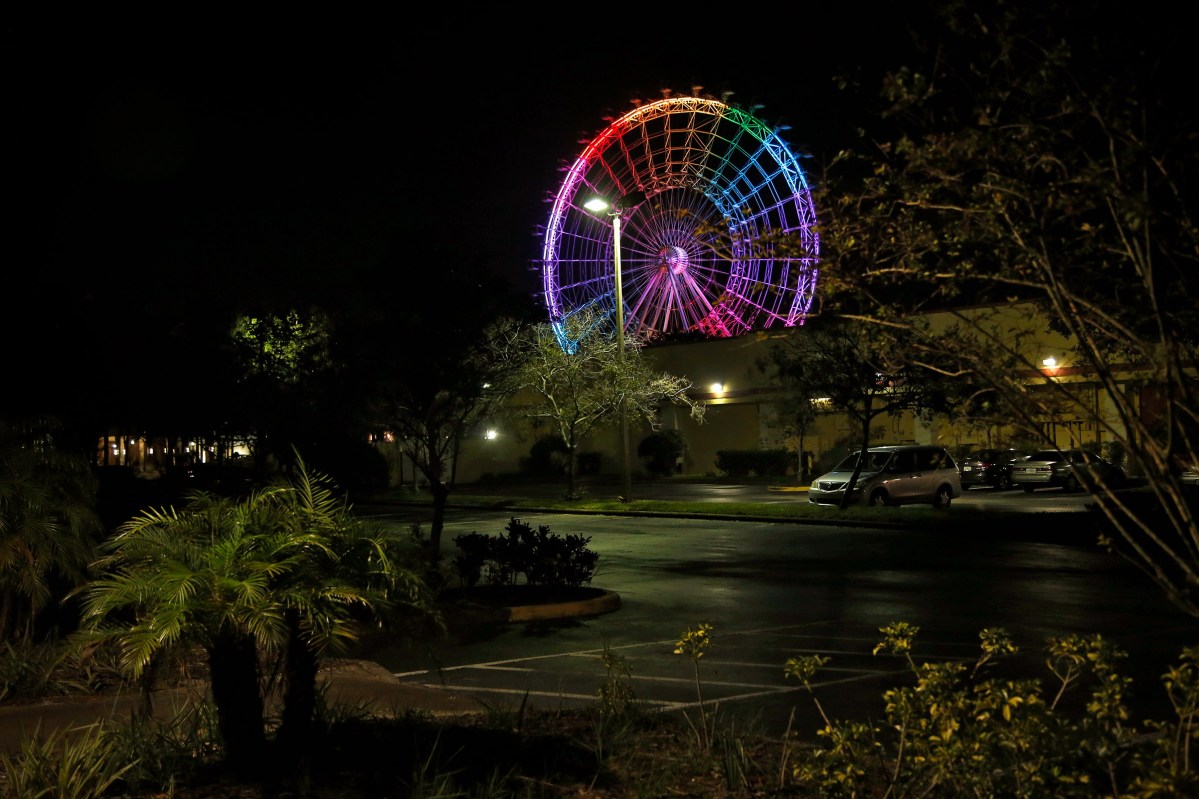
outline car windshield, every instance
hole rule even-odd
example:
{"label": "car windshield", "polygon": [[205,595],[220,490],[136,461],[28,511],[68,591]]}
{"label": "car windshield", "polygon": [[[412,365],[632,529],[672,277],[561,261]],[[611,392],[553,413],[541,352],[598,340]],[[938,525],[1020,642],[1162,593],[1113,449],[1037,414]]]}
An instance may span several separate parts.
{"label": "car windshield", "polygon": [[1063,459],[1065,456],[1061,453],[1055,450],[1043,450],[1035,453],[1027,459],[1031,461],[1055,461]]}
{"label": "car windshield", "polygon": [[[863,464],[863,471],[880,471],[885,467],[891,456],[890,452],[868,452],[865,462]],[[842,460],[832,471],[844,472],[853,471],[857,465],[859,453],[853,453]]]}

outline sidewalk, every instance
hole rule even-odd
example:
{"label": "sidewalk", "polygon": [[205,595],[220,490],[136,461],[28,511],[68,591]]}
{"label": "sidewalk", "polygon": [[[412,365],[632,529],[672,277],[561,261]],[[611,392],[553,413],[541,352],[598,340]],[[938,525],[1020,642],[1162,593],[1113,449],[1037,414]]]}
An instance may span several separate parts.
{"label": "sidewalk", "polygon": [[[326,690],[326,701],[332,706],[385,715],[416,710],[439,716],[452,716],[484,711],[477,699],[448,691],[401,683],[379,664],[366,660],[328,659],[319,679]],[[20,752],[22,741],[35,733],[43,739],[53,732],[69,735],[80,735],[91,725],[106,719],[121,722],[129,721],[138,710],[141,698],[135,692],[100,696],[57,697],[26,703],[0,704],[0,754],[14,755]],[[206,683],[198,681],[186,686],[155,691],[153,695],[154,718],[167,721],[202,698],[207,690]]]}

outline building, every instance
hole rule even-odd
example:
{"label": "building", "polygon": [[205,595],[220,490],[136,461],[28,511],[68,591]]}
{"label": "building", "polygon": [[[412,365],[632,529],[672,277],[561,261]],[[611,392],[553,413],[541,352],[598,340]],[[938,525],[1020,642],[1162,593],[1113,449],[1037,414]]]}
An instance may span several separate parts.
{"label": "building", "polygon": [[[780,388],[760,366],[768,360],[769,349],[786,336],[806,334],[803,326],[730,338],[652,345],[643,350],[659,369],[688,378],[694,387],[691,397],[709,406],[703,424],[694,423],[684,409],[664,408],[661,426],[681,430],[688,444],[680,472],[717,475],[717,453],[723,450],[781,449],[798,452],[798,440],[779,417]],[[1053,330],[1031,302],[927,315],[932,330],[948,330],[957,315],[964,315],[1013,341],[1026,366],[1021,373],[1031,384],[1066,383],[1074,400],[1063,408],[1063,414],[1042,420],[1042,433],[1062,448],[1090,445],[1101,446],[1124,434],[1118,411],[1104,386],[1081,366],[1073,365],[1070,341]],[[539,433],[524,422],[496,418],[481,425],[462,442],[455,474],[457,482],[471,482],[490,476],[517,473]],[[884,418],[871,434],[876,444],[939,443],[955,452],[1010,443],[1013,432],[1010,428],[977,426],[944,418],[927,425],[909,411]],[[817,463],[835,461],[860,439],[860,429],[847,413],[830,407],[804,439],[803,448],[813,453]],[[582,444],[579,451],[604,474],[620,473],[621,447],[616,425]],[[1122,376],[1134,405],[1145,413],[1152,413],[1153,395],[1136,384],[1137,371],[1127,368]],[[635,454],[637,443],[651,430],[643,428],[630,430],[630,446]]]}

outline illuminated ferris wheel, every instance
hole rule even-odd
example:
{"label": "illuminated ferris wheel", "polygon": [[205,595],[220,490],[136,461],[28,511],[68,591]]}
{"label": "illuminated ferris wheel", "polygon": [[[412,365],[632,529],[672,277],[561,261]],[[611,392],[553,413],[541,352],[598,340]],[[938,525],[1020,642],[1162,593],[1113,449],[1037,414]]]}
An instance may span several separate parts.
{"label": "illuminated ferris wheel", "polygon": [[[542,270],[544,302],[561,339],[570,316],[588,308],[614,326],[623,317],[625,334],[641,342],[689,332],[724,338],[758,329],[802,324],[816,287],[819,247],[816,213],[804,172],[779,134],[742,109],[711,99],[688,96],[668,98],[638,107],[622,116],[591,140],[570,167],[555,197],[544,235]],[[596,197],[608,201],[609,211],[589,210]],[[616,314],[617,295],[622,298],[623,316]]]}

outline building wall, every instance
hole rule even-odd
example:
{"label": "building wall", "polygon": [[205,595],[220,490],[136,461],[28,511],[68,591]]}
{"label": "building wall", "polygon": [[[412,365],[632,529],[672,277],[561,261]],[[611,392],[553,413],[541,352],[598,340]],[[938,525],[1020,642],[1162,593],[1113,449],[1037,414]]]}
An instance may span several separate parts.
{"label": "building wall", "polygon": [[[803,327],[739,337],[649,346],[643,351],[658,369],[689,379],[693,385],[692,397],[708,405],[704,424],[693,423],[685,409],[664,408],[661,426],[682,430],[688,444],[681,471],[691,474],[716,474],[715,461],[721,449],[800,449],[799,440],[787,433],[778,413],[779,388],[760,364],[767,363],[768,350],[788,335],[804,335]],[[1086,399],[1070,417],[1045,421],[1045,430],[1062,448],[1104,440],[1097,418],[1118,423],[1102,392],[1088,384],[1089,378],[1072,364],[1068,340],[1053,331],[1026,303],[957,311],[985,321],[996,334],[1018,342],[1029,364],[1042,364],[1047,357],[1056,360],[1053,369],[1029,370],[1029,380],[1051,379],[1078,383],[1078,393]],[[983,428],[941,420],[926,425],[908,411],[877,420],[871,436],[874,443],[940,443],[957,452],[984,446],[1007,445],[1011,431],[1001,427]],[[505,432],[490,441],[474,432],[463,445],[457,474],[460,481],[469,482],[487,474],[516,473],[536,436],[533,431],[508,421],[496,425]],[[830,409],[805,437],[802,449],[812,452],[817,466],[834,462],[860,441],[861,432],[854,421],[840,409]],[[600,451],[603,474],[620,472],[620,440],[616,426],[596,433],[579,451]],[[636,427],[629,432],[634,474],[641,468],[635,453],[639,441],[651,431]],[[948,330],[954,321],[954,314],[932,314],[927,317],[934,330]]]}

